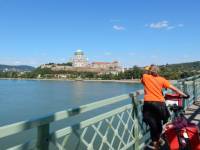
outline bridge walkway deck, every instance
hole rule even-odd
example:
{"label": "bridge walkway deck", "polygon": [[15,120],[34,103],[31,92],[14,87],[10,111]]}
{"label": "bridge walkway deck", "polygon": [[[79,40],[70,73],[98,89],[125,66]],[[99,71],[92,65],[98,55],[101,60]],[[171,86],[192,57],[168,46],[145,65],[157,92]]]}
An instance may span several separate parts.
{"label": "bridge walkway deck", "polygon": [[185,112],[185,116],[192,122],[196,124],[200,127],[200,99],[198,99],[198,100],[194,102],[194,104],[189,107]]}

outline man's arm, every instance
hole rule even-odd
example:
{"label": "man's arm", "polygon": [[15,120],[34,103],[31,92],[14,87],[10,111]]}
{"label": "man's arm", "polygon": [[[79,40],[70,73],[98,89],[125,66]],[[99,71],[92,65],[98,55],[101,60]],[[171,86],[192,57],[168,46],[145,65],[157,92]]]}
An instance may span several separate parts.
{"label": "man's arm", "polygon": [[172,85],[170,85],[169,88],[170,89],[179,94],[185,97],[188,97],[188,95],[184,93],[180,90],[174,86]]}

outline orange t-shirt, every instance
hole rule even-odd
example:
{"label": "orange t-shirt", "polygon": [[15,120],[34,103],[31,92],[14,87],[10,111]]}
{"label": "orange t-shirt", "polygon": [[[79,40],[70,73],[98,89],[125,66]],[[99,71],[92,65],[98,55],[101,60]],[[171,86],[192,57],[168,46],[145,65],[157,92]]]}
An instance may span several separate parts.
{"label": "orange t-shirt", "polygon": [[162,88],[169,88],[170,86],[170,82],[164,78],[159,76],[154,76],[146,74],[144,74],[141,80],[142,84],[143,82],[144,88],[144,101],[155,101],[162,102],[164,101],[164,97],[162,93]]}

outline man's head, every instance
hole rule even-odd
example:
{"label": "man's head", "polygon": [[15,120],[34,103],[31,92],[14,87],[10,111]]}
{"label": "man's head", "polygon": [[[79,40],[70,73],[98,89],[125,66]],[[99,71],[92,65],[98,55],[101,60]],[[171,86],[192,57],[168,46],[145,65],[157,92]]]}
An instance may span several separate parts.
{"label": "man's head", "polygon": [[149,73],[150,66],[146,66],[145,68],[144,66],[143,74],[149,74],[150,72]]}
{"label": "man's head", "polygon": [[155,65],[151,65],[149,69],[150,73],[153,75],[158,75],[159,71],[159,67]]}

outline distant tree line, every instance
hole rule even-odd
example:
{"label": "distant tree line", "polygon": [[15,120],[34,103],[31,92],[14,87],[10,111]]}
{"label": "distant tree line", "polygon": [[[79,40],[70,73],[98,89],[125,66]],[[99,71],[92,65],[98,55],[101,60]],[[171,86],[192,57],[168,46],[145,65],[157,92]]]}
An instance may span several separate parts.
{"label": "distant tree line", "polygon": [[[30,72],[22,72],[24,73],[16,72],[0,72],[0,78],[56,78],[58,74],[59,75],[66,75],[66,78],[71,79],[79,78],[88,79],[93,79],[112,80],[132,79],[139,79],[141,76],[143,72],[143,68],[141,67],[135,66],[133,67],[128,69],[123,72],[119,72],[118,74],[113,74],[109,73],[105,74],[100,74],[92,72],[85,72],[65,71],[52,71],[51,69],[47,68],[42,69],[40,67]],[[160,75],[173,80],[189,77],[198,74],[200,74],[200,62],[193,62],[191,63],[174,64],[168,65],[168,64],[160,66]],[[64,64],[69,66],[72,64]]]}
{"label": "distant tree line", "polygon": [[47,64],[44,65],[52,65],[65,66],[72,66],[72,62],[63,63],[59,64],[51,63],[51,62]]}

